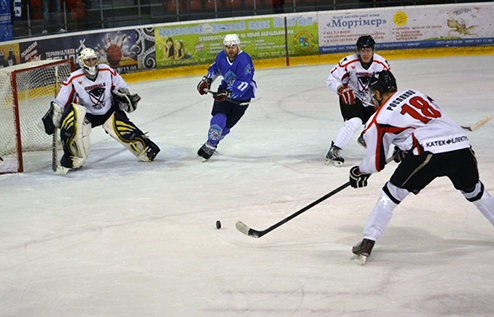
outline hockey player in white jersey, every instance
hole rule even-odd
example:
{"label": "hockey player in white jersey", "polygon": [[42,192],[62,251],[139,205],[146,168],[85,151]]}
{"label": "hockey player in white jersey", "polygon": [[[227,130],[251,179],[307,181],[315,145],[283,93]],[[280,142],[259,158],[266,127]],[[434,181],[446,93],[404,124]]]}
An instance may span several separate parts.
{"label": "hockey player in white jersey", "polygon": [[[365,35],[359,37],[356,43],[356,53],[348,56],[344,58],[332,69],[326,82],[327,87],[338,94],[341,113],[344,120],[344,124],[339,130],[326,156],[327,164],[333,163],[336,166],[343,166],[344,160],[340,153],[347,145],[351,140],[353,136],[375,111],[374,106],[370,102],[368,87],[369,81],[374,73],[384,70],[390,70],[389,63],[381,56],[375,53],[375,42],[371,35]],[[360,136],[358,142],[365,146]]]}
{"label": "hockey player in white jersey", "polygon": [[98,58],[93,49],[85,48],[79,53],[78,62],[81,68],[71,74],[62,84],[58,95],[51,105],[49,112],[54,126],[60,129],[60,135],[64,153],[60,162],[61,166],[68,169],[76,169],[82,167],[88,157],[90,150],[89,136],[92,128],[101,125],[108,134],[124,146],[138,158],[143,161],[153,161],[160,150],[158,146],[153,142],[129,120],[125,112],[129,113],[135,110],[140,99],[137,94],[131,94],[125,81],[116,71],[104,64],[98,64]]}
{"label": "hockey player in white jersey", "polygon": [[370,174],[383,170],[391,146],[395,145],[393,155],[396,162],[400,163],[389,180],[384,186],[379,198],[368,219],[363,232],[363,240],[353,247],[353,252],[364,262],[371,252],[373,247],[390,220],[394,209],[410,193],[417,194],[437,177],[446,176],[450,179],[456,189],[460,191],[467,200],[473,203],[482,214],[494,225],[494,198],[489,194],[480,180],[476,158],[464,130],[444,113],[435,101],[421,92],[411,89],[398,91],[395,78],[390,71],[381,71],[372,77],[370,83],[371,93],[379,104],[377,111],[369,120],[365,127],[363,137],[367,146],[365,156],[359,165],[351,168],[349,177],[352,188],[366,187]]}

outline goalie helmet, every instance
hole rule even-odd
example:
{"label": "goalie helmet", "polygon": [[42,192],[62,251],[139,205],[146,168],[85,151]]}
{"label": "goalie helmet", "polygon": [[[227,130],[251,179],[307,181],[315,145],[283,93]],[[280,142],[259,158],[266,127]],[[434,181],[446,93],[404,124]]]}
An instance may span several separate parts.
{"label": "goalie helmet", "polygon": [[237,34],[229,34],[225,36],[223,43],[224,46],[231,46],[235,45],[239,46],[240,44],[240,40]]}
{"label": "goalie helmet", "polygon": [[98,58],[94,50],[90,48],[84,48],[79,54],[78,60],[79,66],[83,69],[84,73],[89,79],[94,80],[96,77],[98,73]]}
{"label": "goalie helmet", "polygon": [[397,85],[396,80],[394,76],[391,72],[392,71],[385,70],[384,71],[378,72],[373,75],[370,80],[369,85],[371,92],[378,91],[382,94],[392,90],[397,90]]}

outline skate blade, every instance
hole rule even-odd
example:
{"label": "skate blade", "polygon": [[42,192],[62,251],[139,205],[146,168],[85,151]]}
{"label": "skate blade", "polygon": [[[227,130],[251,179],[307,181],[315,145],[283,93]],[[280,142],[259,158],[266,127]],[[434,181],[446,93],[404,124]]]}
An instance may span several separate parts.
{"label": "skate blade", "polygon": [[363,265],[366,263],[367,257],[368,256],[362,255],[355,255],[355,258],[358,264]]}
{"label": "skate blade", "polygon": [[334,165],[335,167],[339,167],[343,166],[343,162],[330,160],[331,159],[327,159],[326,161],[326,165]]}

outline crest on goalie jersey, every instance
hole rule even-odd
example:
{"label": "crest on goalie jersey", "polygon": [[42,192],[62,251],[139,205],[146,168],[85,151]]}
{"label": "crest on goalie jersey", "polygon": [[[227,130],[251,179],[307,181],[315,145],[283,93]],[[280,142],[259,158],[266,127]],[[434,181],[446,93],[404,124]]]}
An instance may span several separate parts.
{"label": "crest on goalie jersey", "polygon": [[91,89],[88,93],[93,104],[92,108],[98,109],[102,108],[104,105],[104,100],[105,88],[99,87],[97,88]]}

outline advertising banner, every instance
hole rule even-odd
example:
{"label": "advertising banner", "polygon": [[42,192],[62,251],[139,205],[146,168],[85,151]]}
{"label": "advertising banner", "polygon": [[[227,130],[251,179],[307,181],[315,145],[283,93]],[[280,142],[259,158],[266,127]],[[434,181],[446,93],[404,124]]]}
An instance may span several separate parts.
{"label": "advertising banner", "polygon": [[99,63],[104,63],[109,65],[120,73],[125,73],[135,71],[139,69],[151,68],[155,67],[154,40],[154,27],[149,29],[123,30],[55,38],[41,39],[19,43],[19,48],[20,62],[25,63],[34,60],[57,59],[73,59],[77,68],[79,67],[77,60],[80,51],[86,47],[94,49],[99,59]]}
{"label": "advertising banner", "polygon": [[20,63],[19,48],[19,46],[16,42],[15,44],[5,45],[0,45],[0,68],[12,66],[16,65]]}
{"label": "advertising banner", "polygon": [[[240,37],[242,50],[248,53],[254,59],[281,57],[286,56],[285,35],[285,18],[268,16],[255,19],[241,19],[235,20],[181,24],[162,26],[155,29],[156,60],[158,68],[212,63],[217,55],[223,48],[222,42],[225,35],[235,33]],[[301,15],[290,15],[286,17],[286,28],[288,43],[288,55],[293,56],[319,54],[318,40],[317,13]]]}
{"label": "advertising banner", "polygon": [[474,4],[464,4],[437,6],[415,6],[348,11],[327,11],[318,14],[319,26],[319,43],[320,53],[325,54],[354,51],[357,38],[362,34],[371,34],[377,43],[376,48],[383,50],[417,48],[430,48],[484,45],[494,44],[493,30],[494,26],[494,5],[476,3]]}

